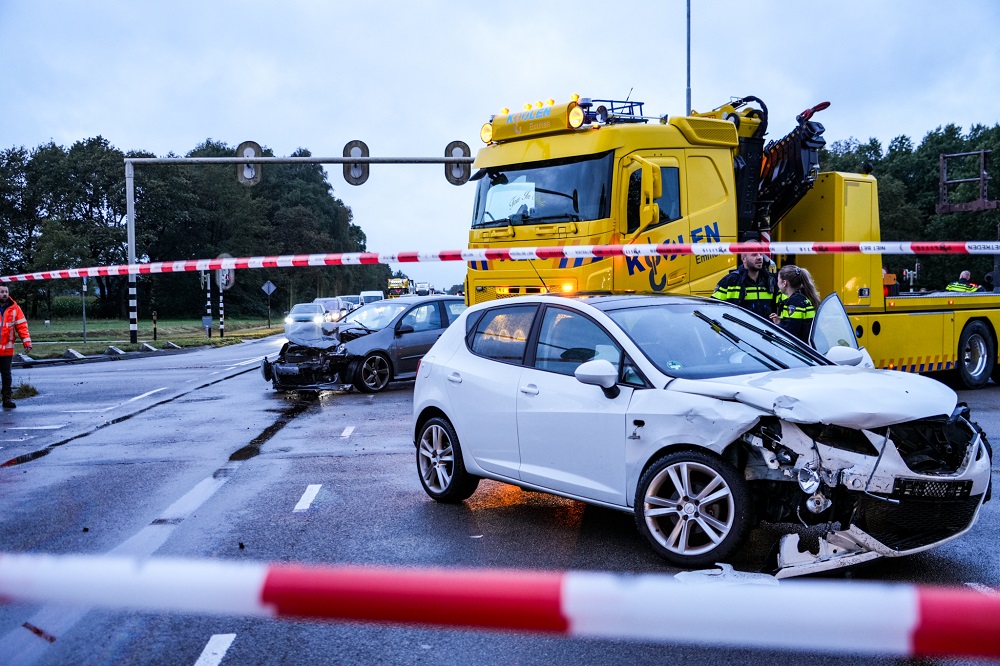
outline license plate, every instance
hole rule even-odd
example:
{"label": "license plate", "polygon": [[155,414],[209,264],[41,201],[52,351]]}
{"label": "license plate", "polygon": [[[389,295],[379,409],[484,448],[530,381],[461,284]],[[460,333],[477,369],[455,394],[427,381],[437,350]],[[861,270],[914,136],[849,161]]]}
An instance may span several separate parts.
{"label": "license plate", "polygon": [[894,485],[893,496],[898,497],[927,498],[950,499],[969,497],[972,489],[972,480],[954,481],[939,481],[912,479],[896,479]]}

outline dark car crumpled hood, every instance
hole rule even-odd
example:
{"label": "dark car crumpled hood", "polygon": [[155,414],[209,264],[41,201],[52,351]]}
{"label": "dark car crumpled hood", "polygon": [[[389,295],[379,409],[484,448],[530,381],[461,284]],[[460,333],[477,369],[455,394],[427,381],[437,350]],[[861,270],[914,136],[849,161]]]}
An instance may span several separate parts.
{"label": "dark car crumpled hood", "polygon": [[295,322],[286,324],[285,336],[291,344],[318,349],[325,349],[334,348],[340,344],[339,329],[335,325],[327,324],[319,324],[311,322]]}
{"label": "dark car crumpled hood", "polygon": [[373,332],[362,327],[349,325],[343,326],[332,324],[325,324],[321,325],[310,322],[298,322],[286,325],[286,337],[292,344],[321,350],[334,349],[342,342],[346,343],[356,339],[368,336]]}
{"label": "dark car crumpled hood", "polygon": [[672,379],[665,388],[671,390],[737,401],[773,414],[787,421],[798,423],[822,423],[854,428],[869,429],[952,413],[957,403],[957,396],[954,391],[937,381],[923,376],[896,371],[883,371],[841,366],[817,366],[738,376],[714,378],[709,380]]}

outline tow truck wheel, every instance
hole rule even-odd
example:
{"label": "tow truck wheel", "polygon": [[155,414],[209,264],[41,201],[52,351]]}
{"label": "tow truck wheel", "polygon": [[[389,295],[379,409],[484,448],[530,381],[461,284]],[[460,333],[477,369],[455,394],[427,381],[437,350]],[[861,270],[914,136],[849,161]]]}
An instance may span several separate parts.
{"label": "tow truck wheel", "polygon": [[986,385],[995,371],[996,361],[996,344],[988,327],[980,321],[970,321],[964,328],[959,339],[957,359],[956,363],[958,376],[962,384],[969,389],[977,389]]}
{"label": "tow truck wheel", "polygon": [[469,498],[478,487],[479,478],[470,474],[466,471],[458,438],[451,423],[445,418],[435,417],[430,419],[422,426],[418,439],[416,456],[417,468],[421,483],[426,493],[435,500],[442,503],[459,503]]}
{"label": "tow truck wheel", "polygon": [[388,359],[380,354],[372,353],[365,357],[356,369],[353,382],[355,387],[360,391],[366,393],[376,393],[384,390],[390,381],[392,373]]}
{"label": "tow truck wheel", "polygon": [[742,476],[729,464],[711,453],[698,451],[681,451],[663,456],[648,468],[638,484],[634,505],[637,527],[658,554],[673,564],[687,568],[707,566],[724,560],[742,544],[751,529],[751,511],[748,488]]}

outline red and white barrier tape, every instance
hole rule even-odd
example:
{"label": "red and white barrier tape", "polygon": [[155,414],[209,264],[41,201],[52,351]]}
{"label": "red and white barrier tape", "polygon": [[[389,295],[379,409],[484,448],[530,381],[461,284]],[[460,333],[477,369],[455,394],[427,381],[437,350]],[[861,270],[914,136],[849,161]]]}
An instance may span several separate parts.
{"label": "red and white barrier tape", "polygon": [[776,242],[764,245],[757,243],[722,243],[660,244],[487,248],[430,252],[309,254],[170,261],[46,271],[0,277],[0,283],[103,276],[141,275],[227,269],[240,269],[459,261],[467,262],[496,260],[585,259],[591,258],[692,255],[713,256],[764,251],[773,254],[795,255],[828,254],[860,254],[919,255],[944,254],[987,255],[1000,254],[1000,242],[867,242],[861,243],[839,242]]}
{"label": "red and white barrier tape", "polygon": [[630,576],[581,572],[536,572],[281,565],[224,561],[0,554],[0,599],[8,603],[54,603],[149,611],[349,621],[370,621],[452,628],[536,632],[579,637],[625,638],[642,641],[838,653],[879,654],[915,657],[948,655],[1000,658],[1000,595],[969,590],[835,581],[784,581],[778,586],[753,585],[685,584],[664,575]]}

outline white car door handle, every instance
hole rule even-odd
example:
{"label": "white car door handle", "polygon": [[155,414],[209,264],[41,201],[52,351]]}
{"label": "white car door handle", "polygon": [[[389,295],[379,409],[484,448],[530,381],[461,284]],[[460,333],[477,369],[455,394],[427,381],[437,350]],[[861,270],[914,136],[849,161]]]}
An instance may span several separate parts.
{"label": "white car door handle", "polygon": [[453,372],[447,376],[447,380],[453,383],[459,384],[462,383],[462,379],[459,373]]}
{"label": "white car door handle", "polygon": [[520,387],[519,391],[527,395],[538,395],[539,391],[536,385],[532,384],[528,384],[530,385]]}

